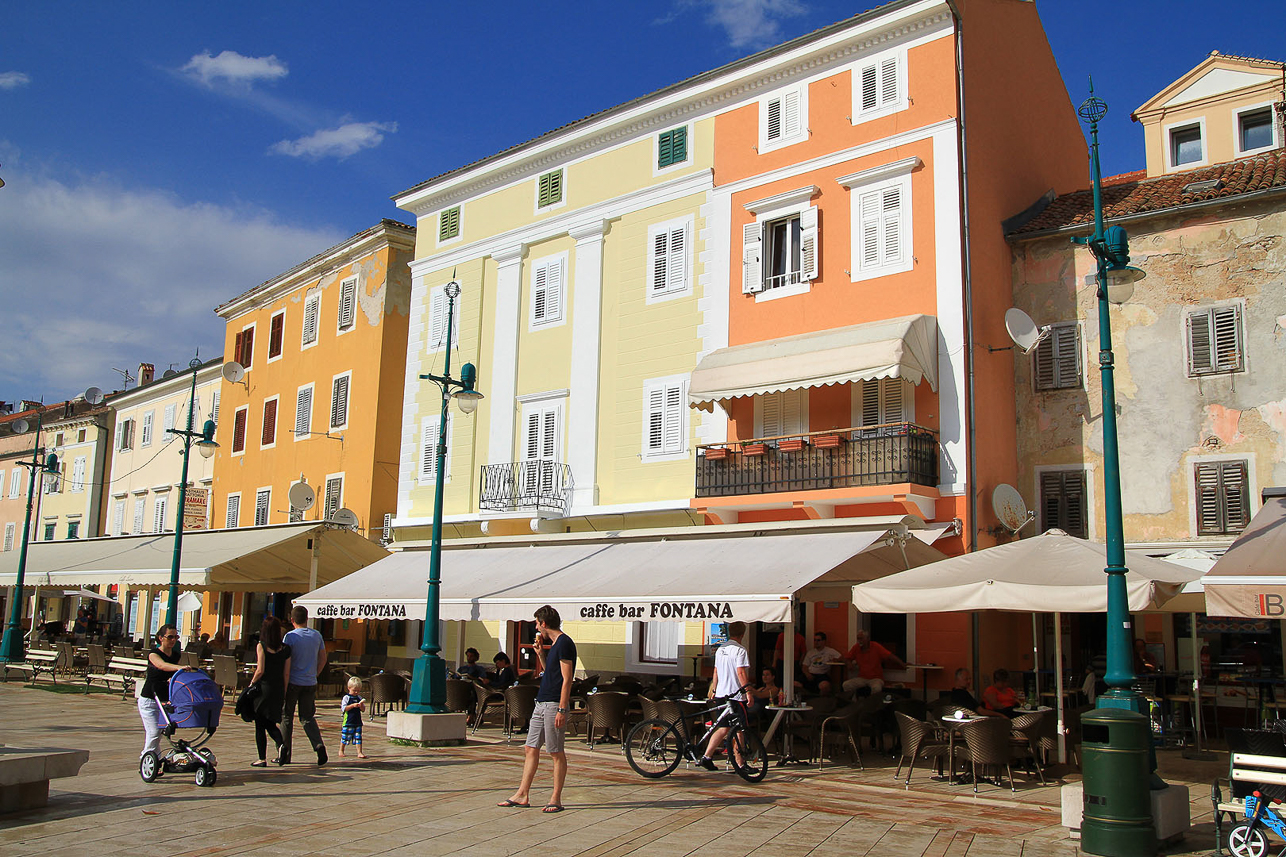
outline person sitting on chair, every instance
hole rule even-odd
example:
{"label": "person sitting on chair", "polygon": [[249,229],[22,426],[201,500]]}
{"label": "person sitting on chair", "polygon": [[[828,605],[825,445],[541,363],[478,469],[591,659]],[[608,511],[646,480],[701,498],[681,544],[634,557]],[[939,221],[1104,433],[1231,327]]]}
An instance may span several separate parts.
{"label": "person sitting on chair", "polygon": [[1009,685],[1010,675],[1007,669],[1000,668],[993,671],[993,684],[987,687],[983,693],[983,701],[985,709],[989,712],[996,713],[1012,718],[1018,705],[1017,692]]}
{"label": "person sitting on chair", "polygon": [[486,674],[482,679],[482,683],[492,689],[500,690],[514,685],[517,681],[517,676],[506,653],[498,652],[493,659],[495,670]]}
{"label": "person sitting on chair", "polygon": [[972,683],[970,670],[961,667],[955,671],[955,683],[949,692],[948,699],[952,705],[966,709],[975,714],[987,716],[1003,716],[998,712],[989,710],[983,707],[973,695],[970,689]]}
{"label": "person sitting on chair", "polygon": [[814,635],[814,646],[801,659],[802,670],[801,681],[804,687],[811,692],[825,695],[831,691],[830,673],[832,663],[841,660],[840,653],[827,645],[827,634],[818,630]]}
{"label": "person sitting on chair", "polygon": [[487,675],[484,667],[478,663],[479,657],[479,653],[477,649],[470,647],[465,650],[465,657],[466,663],[461,665],[458,669],[458,672],[462,678],[483,681]]}
{"label": "person sitting on chair", "polygon": [[847,692],[856,692],[868,687],[870,694],[879,694],[884,688],[884,667],[886,663],[900,669],[906,669],[906,663],[883,646],[871,640],[869,632],[861,628],[856,632],[854,645],[847,654],[847,659],[857,670],[857,676],[846,680],[841,687]]}

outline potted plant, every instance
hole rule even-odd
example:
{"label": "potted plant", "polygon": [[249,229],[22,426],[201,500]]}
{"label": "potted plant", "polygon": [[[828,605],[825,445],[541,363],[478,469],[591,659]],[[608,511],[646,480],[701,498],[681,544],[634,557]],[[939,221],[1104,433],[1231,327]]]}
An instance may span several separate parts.
{"label": "potted plant", "polygon": [[720,446],[718,447],[706,447],[704,450],[704,456],[706,460],[722,460],[727,458],[729,451],[726,446]]}
{"label": "potted plant", "polygon": [[841,436],[837,433],[829,434],[816,435],[811,438],[812,445],[819,448],[834,448],[839,446],[841,442]]}
{"label": "potted plant", "polygon": [[807,442],[805,438],[787,438],[778,442],[778,449],[784,452],[796,452],[801,451]]}
{"label": "potted plant", "polygon": [[751,442],[742,445],[742,451],[743,455],[750,456],[761,456],[766,454],[767,446],[764,442]]}

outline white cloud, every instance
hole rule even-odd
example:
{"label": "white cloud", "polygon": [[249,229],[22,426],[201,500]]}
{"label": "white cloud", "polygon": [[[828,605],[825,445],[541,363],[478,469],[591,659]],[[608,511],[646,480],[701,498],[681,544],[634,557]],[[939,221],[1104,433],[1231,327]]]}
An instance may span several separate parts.
{"label": "white cloud", "polygon": [[11,71],[9,72],[0,73],[0,90],[5,90],[16,89],[29,84],[31,80],[30,76],[22,72]]}
{"label": "white cloud", "polygon": [[242,55],[234,51],[224,50],[215,57],[208,51],[195,55],[181,70],[208,86],[220,81],[235,84],[248,85],[258,80],[274,80],[285,77],[288,73],[287,65],[274,55],[263,57],[251,57]]}
{"label": "white cloud", "polygon": [[[680,0],[680,5],[705,10],[708,23],[724,30],[728,38],[730,46],[735,49],[768,47],[782,41],[780,20],[804,14],[807,10],[805,4],[799,0]],[[663,18],[657,23],[666,23],[673,18]]]}
{"label": "white cloud", "polygon": [[155,189],[127,189],[105,182],[86,181],[74,183],[10,173],[0,209],[0,292],[9,296],[0,334],[0,400],[42,397],[51,402],[77,394],[90,385],[116,390],[121,380],[110,368],[135,368],[140,361],[185,365],[198,346],[204,359],[222,352],[224,324],[212,308],[342,240],[340,232],[283,225],[271,213],[182,200]]}
{"label": "white cloud", "polygon": [[383,123],[373,122],[360,123],[350,122],[333,129],[319,130],[310,135],[293,140],[283,140],[270,147],[270,151],[278,154],[315,159],[326,157],[346,158],[364,149],[376,147],[383,142],[385,133],[395,133],[398,127],[396,122]]}

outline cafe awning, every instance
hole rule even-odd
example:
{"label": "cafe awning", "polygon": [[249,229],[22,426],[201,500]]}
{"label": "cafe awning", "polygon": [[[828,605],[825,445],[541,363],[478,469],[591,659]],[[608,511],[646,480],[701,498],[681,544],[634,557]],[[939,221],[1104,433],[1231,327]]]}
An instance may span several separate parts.
{"label": "cafe awning", "polygon": [[901,377],[916,385],[926,380],[934,391],[937,387],[937,339],[936,318],[926,315],[914,315],[718,349],[701,359],[690,379],[689,403],[705,410],[734,398],[866,380]]}
{"label": "cafe awning", "polygon": [[[620,534],[561,544],[444,544],[440,614],[443,620],[524,620],[543,604],[555,606],[565,620],[722,621],[787,621],[793,596],[814,600],[847,600],[853,584],[942,557],[938,551],[907,535],[905,526],[872,530],[768,535],[749,532],[704,536],[673,533],[663,538],[634,538]],[[423,619],[425,614],[429,551],[405,550],[295,600],[320,618]]]}
{"label": "cafe awning", "polygon": [[1207,616],[1286,619],[1286,488],[1270,488],[1263,491],[1263,504],[1242,533],[1216,562],[1203,579]]}
{"label": "cafe awning", "polygon": [[[305,592],[309,587],[312,553],[309,541],[318,540],[318,582],[330,582],[389,555],[388,551],[353,530],[318,522],[306,522],[239,529],[188,531],[184,533],[179,581],[182,587],[209,590]],[[114,583],[130,586],[169,585],[174,545],[174,533],[33,542],[29,547],[24,582],[26,586],[80,587]],[[18,551],[0,553],[0,586],[13,586],[16,576]]]}

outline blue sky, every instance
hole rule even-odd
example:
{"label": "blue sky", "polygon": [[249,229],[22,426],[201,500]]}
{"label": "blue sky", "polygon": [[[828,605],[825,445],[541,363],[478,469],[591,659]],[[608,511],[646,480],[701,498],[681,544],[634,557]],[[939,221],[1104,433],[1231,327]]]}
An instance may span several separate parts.
{"label": "blue sky", "polygon": [[[118,389],[117,368],[133,370],[140,361],[184,366],[197,347],[206,358],[221,350],[222,324],[213,307],[386,216],[411,221],[388,198],[416,183],[563,124],[870,8],[872,4],[819,0],[689,0],[459,4],[411,2],[370,4],[258,2],[209,4],[135,1],[126,3],[0,1],[0,178],[0,291],[5,297],[0,340],[0,400],[66,398],[91,385]],[[1142,132],[1129,113],[1212,51],[1285,60],[1286,3],[1245,0],[1216,29],[1208,2],[1045,0],[1038,8],[1074,104],[1084,99],[1088,74],[1112,108],[1102,133],[1105,174],[1142,168]]]}

